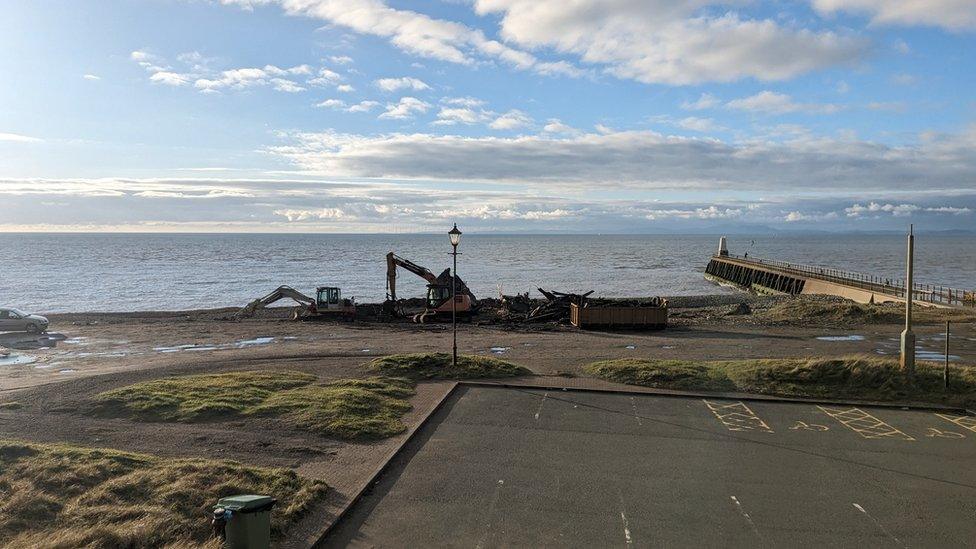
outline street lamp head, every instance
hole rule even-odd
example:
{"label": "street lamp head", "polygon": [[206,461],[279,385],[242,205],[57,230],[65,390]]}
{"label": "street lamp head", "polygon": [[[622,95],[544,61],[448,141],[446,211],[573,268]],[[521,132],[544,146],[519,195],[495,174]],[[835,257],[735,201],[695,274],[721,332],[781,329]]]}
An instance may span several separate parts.
{"label": "street lamp head", "polygon": [[453,229],[448,233],[452,246],[457,247],[459,244],[462,233],[458,228],[455,222]]}

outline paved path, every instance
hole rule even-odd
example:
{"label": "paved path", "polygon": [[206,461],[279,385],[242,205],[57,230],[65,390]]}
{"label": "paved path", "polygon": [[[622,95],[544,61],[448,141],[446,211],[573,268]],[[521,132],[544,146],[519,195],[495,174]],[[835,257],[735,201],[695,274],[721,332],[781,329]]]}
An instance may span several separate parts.
{"label": "paved path", "polygon": [[391,468],[326,541],[328,546],[444,547],[553,546],[598,547],[698,546],[773,547],[855,546],[878,547],[932,546],[953,547],[972,546],[976,531],[976,419],[932,412],[641,395],[602,394],[511,388],[462,388],[395,460]]}

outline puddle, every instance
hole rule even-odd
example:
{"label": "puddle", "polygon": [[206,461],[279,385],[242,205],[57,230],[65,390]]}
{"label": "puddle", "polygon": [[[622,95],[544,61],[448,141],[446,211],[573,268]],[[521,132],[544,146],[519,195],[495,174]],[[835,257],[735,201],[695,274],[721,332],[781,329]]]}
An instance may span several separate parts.
{"label": "puddle", "polygon": [[504,354],[510,348],[506,347],[490,347],[490,352],[494,354]]}
{"label": "puddle", "polygon": [[[933,361],[944,361],[946,355],[942,352],[931,351],[918,348],[915,349],[916,360]],[[956,361],[960,359],[960,356],[949,354],[949,361]]]}
{"label": "puddle", "polygon": [[816,337],[817,340],[824,341],[832,341],[836,342],[843,341],[861,341],[865,340],[865,337],[861,335],[848,335],[844,336],[824,336]]}
{"label": "puddle", "polygon": [[881,355],[887,355],[887,352],[881,349],[875,349],[875,353]]}
{"label": "puddle", "polygon": [[36,361],[36,357],[29,355],[25,355],[17,353],[11,353],[6,355],[0,354],[0,366],[19,365],[32,363]]}
{"label": "puddle", "polygon": [[74,337],[72,338],[68,338],[64,340],[65,345],[66,344],[87,344],[85,340],[89,339],[86,337]]}
{"label": "puddle", "polygon": [[190,352],[211,351],[238,348],[246,348],[256,346],[269,344],[275,341],[275,337],[258,337],[251,339],[238,341],[234,343],[216,344],[187,344],[170,346],[154,347],[153,351],[161,353]]}
{"label": "puddle", "polygon": [[76,369],[72,369],[68,368],[70,369],[62,369],[57,372],[63,374],[68,374],[77,372],[77,370]]}
{"label": "puddle", "polygon": [[361,352],[368,353],[366,352],[370,352],[370,349],[361,349]]}
{"label": "puddle", "polygon": [[636,345],[632,345],[626,345],[625,348],[629,350],[634,350],[638,347]]}
{"label": "puddle", "polygon": [[259,345],[263,345],[268,344],[273,342],[275,338],[273,337],[259,337],[254,339],[246,340],[239,341],[235,344],[239,347],[245,347]]}

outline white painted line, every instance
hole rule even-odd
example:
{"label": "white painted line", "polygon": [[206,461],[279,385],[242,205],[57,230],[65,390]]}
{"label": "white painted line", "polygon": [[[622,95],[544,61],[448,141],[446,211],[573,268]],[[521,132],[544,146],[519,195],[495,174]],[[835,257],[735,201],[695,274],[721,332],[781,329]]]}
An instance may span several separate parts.
{"label": "white painted line", "polygon": [[733,495],[729,497],[735,505],[740,514],[743,516],[755,534],[761,539],[763,539],[763,537],[756,526],[749,514],[745,511],[742,505],[736,497]]}
{"label": "white painted line", "polygon": [[632,407],[634,412],[634,416],[638,424],[638,425],[642,425],[642,420],[639,415],[638,412],[635,397],[632,396],[631,399]]}
{"label": "white painted line", "polygon": [[535,421],[538,421],[545,401],[548,395],[548,391],[546,392],[545,392],[538,408],[537,411],[534,416]]}
{"label": "white painted line", "polygon": [[865,510],[862,506],[857,503],[851,503],[855,508],[862,513],[874,523],[879,529],[883,533],[897,544],[902,547],[907,547],[903,542],[896,537],[890,532],[877,520]]}
{"label": "white painted line", "polygon": [[620,503],[620,514],[623,526],[625,540],[628,547],[632,545],[633,542],[631,533],[629,527],[629,523],[625,513],[625,507],[623,498],[622,494],[618,489],[618,496]]}
{"label": "white painted line", "polygon": [[624,533],[627,547],[632,545],[632,539],[627,519],[625,514],[622,510],[620,514],[623,523]]}
{"label": "white painted line", "polygon": [[500,490],[504,484],[504,480],[499,479],[497,483],[488,509],[487,518],[484,531],[476,546],[476,549],[482,549],[488,540],[490,535],[492,532],[492,520],[499,497]]}

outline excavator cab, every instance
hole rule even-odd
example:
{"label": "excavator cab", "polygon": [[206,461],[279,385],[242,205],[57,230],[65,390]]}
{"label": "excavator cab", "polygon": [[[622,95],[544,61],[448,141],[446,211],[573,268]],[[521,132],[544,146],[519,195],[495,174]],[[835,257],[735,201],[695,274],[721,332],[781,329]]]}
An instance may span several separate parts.
{"label": "excavator cab", "polygon": [[452,294],[451,287],[432,284],[428,286],[427,299],[427,309],[435,310],[445,303],[449,303]]}
{"label": "excavator cab", "polygon": [[329,305],[338,306],[340,302],[340,289],[336,287],[318,287],[317,292],[316,301],[319,308],[327,309]]}

